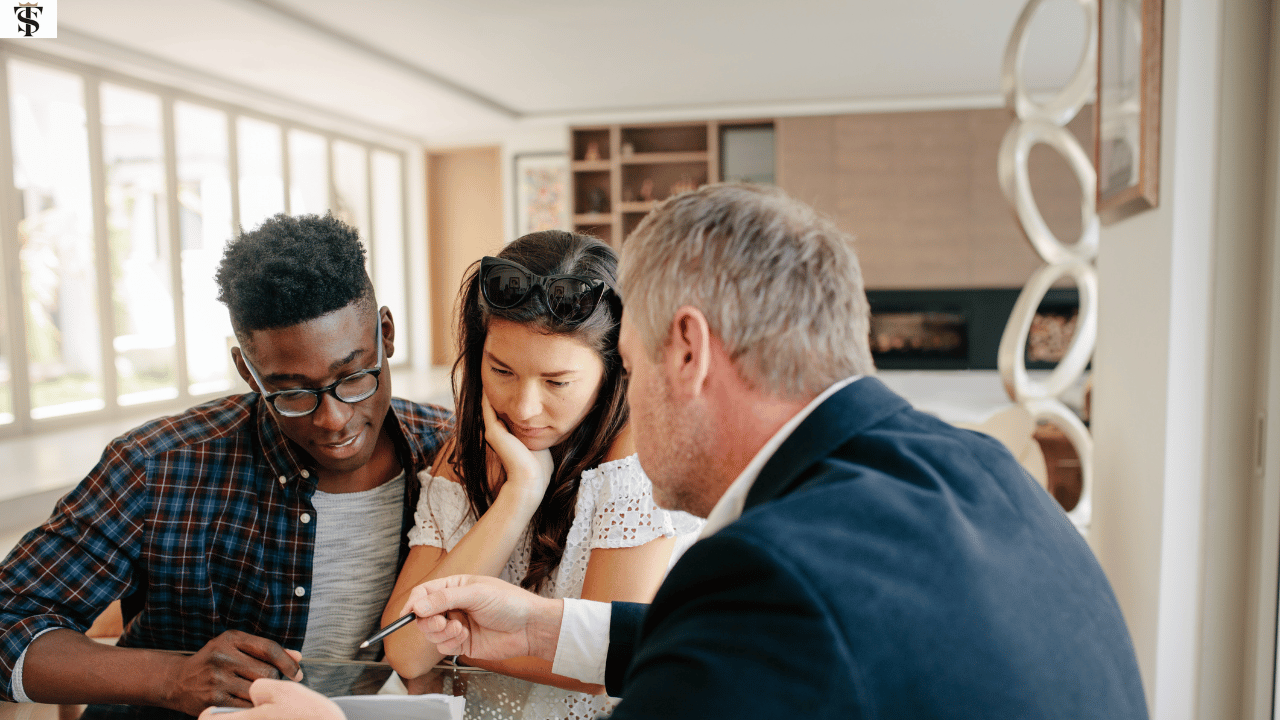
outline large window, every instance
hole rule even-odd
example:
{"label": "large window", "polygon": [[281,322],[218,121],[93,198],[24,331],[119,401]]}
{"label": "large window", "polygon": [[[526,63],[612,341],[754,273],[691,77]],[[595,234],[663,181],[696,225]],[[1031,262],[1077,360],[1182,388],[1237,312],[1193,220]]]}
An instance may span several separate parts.
{"label": "large window", "polygon": [[184,317],[189,328],[186,340],[189,392],[195,395],[229,390],[235,377],[227,355],[232,332],[225,308],[218,302],[214,276],[223,248],[234,232],[227,113],[179,101],[174,108],[179,202]]}
{"label": "large window", "polygon": [[285,211],[285,204],[282,168],[282,147],[280,126],[248,117],[240,117],[237,123],[239,169],[240,225],[245,228],[255,227],[268,217]]}
{"label": "large window", "polygon": [[135,404],[178,397],[173,266],[169,240],[160,99],[154,95],[111,85],[101,86],[101,108],[105,181],[105,209],[110,267],[114,363],[117,375],[118,399],[121,404]]}
{"label": "large window", "polygon": [[347,142],[334,142],[334,169],[333,180],[334,214],[345,222],[358,229],[367,249],[370,243],[368,201],[368,174],[367,153],[363,147]]}
{"label": "large window", "polygon": [[36,419],[103,409],[105,405],[101,338],[104,318],[100,315],[99,298],[98,245],[95,238],[85,87],[81,76],[20,62],[9,62],[10,122],[13,151],[13,184],[19,195],[17,225],[28,391],[31,417]]}
{"label": "large window", "polygon": [[398,239],[404,237],[404,203],[399,189],[402,184],[402,163],[400,155],[378,150],[372,153],[372,229],[374,268],[371,276],[381,303],[390,309],[401,327],[408,327],[406,278],[405,245]]}
{"label": "large window", "polygon": [[[235,340],[212,278],[224,247],[239,226],[250,230],[275,213],[332,213],[357,228],[370,254],[369,268],[382,303],[390,306],[403,325],[407,320],[404,151],[259,114],[175,90],[115,76],[108,81],[82,73],[78,67],[0,52],[8,93],[8,123],[0,125],[11,146],[12,172],[0,172],[0,208],[7,208],[0,234],[0,436],[64,423],[57,418],[114,417],[130,406],[179,407],[233,389],[236,378],[228,353]],[[396,353],[395,364],[407,363],[406,353]]]}
{"label": "large window", "polygon": [[328,147],[323,136],[300,130],[290,130],[289,135],[290,193],[290,209],[293,214],[323,214],[330,206],[329,196]]}

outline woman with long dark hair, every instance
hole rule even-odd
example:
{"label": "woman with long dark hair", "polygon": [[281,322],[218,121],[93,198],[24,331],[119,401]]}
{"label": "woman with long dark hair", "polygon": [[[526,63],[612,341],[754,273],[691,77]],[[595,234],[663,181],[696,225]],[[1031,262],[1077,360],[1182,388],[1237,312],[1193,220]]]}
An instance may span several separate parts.
{"label": "woman with long dark hair", "polygon": [[[428,579],[461,573],[494,575],[548,597],[648,602],[662,580],[678,540],[689,542],[700,528],[702,521],[684,513],[665,511],[655,505],[650,482],[639,466],[629,432],[625,380],[617,347],[622,305],[616,291],[616,252],[594,238],[557,230],[527,234],[477,264],[462,283],[457,333],[461,349],[452,373],[456,407],[456,433],[431,471],[421,474],[422,492],[410,538],[411,549],[383,618],[386,623],[398,617],[412,588]],[[519,657],[487,668],[569,691],[556,693],[552,688],[524,705],[527,713],[591,718],[607,707],[602,688],[553,674],[547,662]],[[441,656],[410,626],[383,641],[388,659],[402,677],[414,678],[430,670]]]}

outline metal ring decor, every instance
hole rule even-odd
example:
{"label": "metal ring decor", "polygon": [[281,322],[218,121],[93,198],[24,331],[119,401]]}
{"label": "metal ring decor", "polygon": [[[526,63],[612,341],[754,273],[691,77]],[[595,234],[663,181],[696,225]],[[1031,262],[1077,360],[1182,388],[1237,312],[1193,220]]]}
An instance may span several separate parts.
{"label": "metal ring decor", "polygon": [[1022,120],[1042,119],[1056,125],[1066,125],[1092,97],[1096,84],[1098,42],[1097,37],[1097,0],[1076,0],[1085,14],[1087,24],[1085,49],[1071,78],[1055,97],[1042,104],[1036,103],[1022,83],[1021,73],[1026,46],[1027,30],[1037,10],[1044,0],[1030,0],[1018,17],[1002,61],[1002,89],[1006,104],[1013,109]]}
{"label": "metal ring decor", "polygon": [[[1096,173],[1092,161],[1073,134],[1065,128],[1039,119],[1016,123],[1006,132],[998,154],[998,167],[1000,184],[1007,200],[1013,205],[1028,239],[1041,258],[1050,263],[1070,262],[1077,259],[1089,260],[1096,256],[1100,225],[1096,210]],[[1031,147],[1042,142],[1057,151],[1067,162],[1079,182],[1081,193],[1081,234],[1075,244],[1066,247],[1050,230],[1035,202],[1029,179],[1028,163]]]}
{"label": "metal ring decor", "polygon": [[[998,347],[997,363],[1006,392],[1016,403],[1060,397],[1084,372],[1095,348],[1097,329],[1097,270],[1091,265],[1079,261],[1044,266],[1034,273],[1022,290],[1014,306]],[[1078,289],[1079,305],[1076,326],[1067,351],[1047,378],[1042,383],[1031,380],[1025,365],[1025,349],[1036,312],[1047,291],[1061,278],[1069,274],[1074,278]]]}
{"label": "metal ring decor", "polygon": [[[1038,423],[1049,423],[1061,429],[1080,459],[1082,484],[1080,500],[1066,515],[1082,534],[1087,534],[1092,518],[1093,474],[1093,444],[1088,428],[1060,398],[1084,374],[1096,346],[1098,307],[1097,273],[1092,263],[1099,246],[1099,223],[1095,207],[1096,173],[1092,160],[1065,126],[1095,94],[1097,47],[1097,0],[1074,0],[1084,12],[1088,23],[1086,48],[1071,79],[1053,98],[1042,104],[1034,102],[1021,77],[1027,29],[1044,0],[1029,0],[1019,17],[1006,48],[1002,69],[1002,87],[1007,105],[1017,117],[1003,139],[997,158],[998,179],[1028,241],[1047,265],[1034,272],[1022,290],[1004,330],[997,355],[1000,377],[1011,400],[1025,408]],[[1036,203],[1030,186],[1028,168],[1030,149],[1040,142],[1058,151],[1072,169],[1081,188],[1081,235],[1073,245],[1065,245],[1050,231]],[[1034,382],[1025,367],[1026,346],[1038,306],[1054,283],[1067,276],[1074,278],[1080,300],[1075,330],[1067,351],[1046,379]]]}
{"label": "metal ring decor", "polygon": [[1074,448],[1080,461],[1082,485],[1081,494],[1076,504],[1066,515],[1081,534],[1086,534],[1092,518],[1093,458],[1093,445],[1090,432],[1072,410],[1055,398],[1024,403],[1024,407],[1036,422],[1046,422],[1057,427],[1062,431]]}

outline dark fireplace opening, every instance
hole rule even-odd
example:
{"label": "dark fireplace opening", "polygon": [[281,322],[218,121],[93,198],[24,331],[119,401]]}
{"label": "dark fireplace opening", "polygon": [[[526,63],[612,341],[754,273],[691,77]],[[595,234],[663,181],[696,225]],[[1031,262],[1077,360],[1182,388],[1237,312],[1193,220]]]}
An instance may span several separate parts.
{"label": "dark fireplace opening", "polygon": [[884,362],[910,362],[917,359],[921,362],[954,364],[966,362],[968,357],[968,325],[966,315],[956,312],[920,311],[888,311],[872,315],[871,336],[871,348],[878,367]]}
{"label": "dark fireplace opening", "polygon": [[[1000,339],[1021,289],[936,290],[869,290],[867,294],[871,309],[870,345],[877,369],[919,370],[996,369]],[[1074,331],[1079,302],[1076,287],[1050,289],[1041,303],[1033,321],[1026,348],[1026,364],[1029,369],[1051,369],[1065,354]]]}

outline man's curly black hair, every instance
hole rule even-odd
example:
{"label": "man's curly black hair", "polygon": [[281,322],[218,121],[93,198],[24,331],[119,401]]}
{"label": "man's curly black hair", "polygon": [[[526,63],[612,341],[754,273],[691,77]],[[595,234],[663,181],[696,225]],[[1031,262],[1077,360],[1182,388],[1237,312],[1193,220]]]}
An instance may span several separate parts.
{"label": "man's curly black hair", "polygon": [[228,307],[233,327],[237,333],[292,326],[322,316],[358,301],[371,307],[374,302],[373,287],[365,268],[365,251],[355,230],[330,214],[290,216],[278,213],[250,232],[242,232],[227,245],[216,273],[220,301]]}

